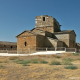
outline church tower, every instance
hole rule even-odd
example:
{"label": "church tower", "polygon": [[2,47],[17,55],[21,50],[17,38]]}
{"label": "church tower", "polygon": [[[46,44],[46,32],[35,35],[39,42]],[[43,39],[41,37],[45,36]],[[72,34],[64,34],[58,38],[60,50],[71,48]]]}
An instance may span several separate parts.
{"label": "church tower", "polygon": [[45,31],[51,32],[52,33],[62,31],[60,29],[60,25],[58,21],[54,18],[51,16],[46,15],[42,15],[40,16],[36,16],[35,21],[35,27]]}

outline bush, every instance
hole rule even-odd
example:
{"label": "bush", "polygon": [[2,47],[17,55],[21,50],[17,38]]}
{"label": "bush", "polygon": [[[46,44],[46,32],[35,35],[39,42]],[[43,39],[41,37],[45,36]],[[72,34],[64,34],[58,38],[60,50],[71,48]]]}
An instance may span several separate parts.
{"label": "bush", "polygon": [[57,61],[53,60],[55,61],[52,61],[50,65],[61,65],[61,63]]}
{"label": "bush", "polygon": [[8,63],[7,59],[5,62],[4,60],[4,63]]}
{"label": "bush", "polygon": [[13,61],[16,62],[18,64],[23,64],[23,66],[27,66],[27,64],[32,63],[41,63],[45,64],[49,62],[39,59],[34,59],[30,60],[26,60],[28,61],[22,60]]}
{"label": "bush", "polygon": [[30,63],[29,59],[28,61],[22,60],[16,60],[18,61],[13,61],[16,62],[18,64],[26,64]]}
{"label": "bush", "polygon": [[3,69],[5,67],[1,65],[0,64],[0,69]]}
{"label": "bush", "polygon": [[47,64],[49,62],[42,60],[41,59],[40,63]]}
{"label": "bush", "polygon": [[79,53],[71,53],[75,56],[79,55]]}
{"label": "bush", "polygon": [[56,56],[56,58],[62,58],[60,56]]}
{"label": "bush", "polygon": [[3,62],[1,61],[0,61],[1,64]]}
{"label": "bush", "polygon": [[70,65],[63,68],[67,69],[77,69],[77,67],[72,65]]}
{"label": "bush", "polygon": [[62,61],[63,64],[66,65],[72,65],[71,61],[73,60],[70,58],[64,58]]}
{"label": "bush", "polygon": [[73,64],[69,61],[63,61],[61,62],[65,65],[71,65]]}
{"label": "bush", "polygon": [[63,61],[73,61],[73,59],[69,58],[64,58]]}

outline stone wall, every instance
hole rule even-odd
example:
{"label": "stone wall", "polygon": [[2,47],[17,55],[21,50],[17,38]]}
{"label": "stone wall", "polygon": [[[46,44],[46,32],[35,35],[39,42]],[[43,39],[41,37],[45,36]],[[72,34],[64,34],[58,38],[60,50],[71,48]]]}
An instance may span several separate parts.
{"label": "stone wall", "polygon": [[[49,26],[53,26],[53,18],[50,16],[45,15],[41,16],[36,16],[35,22],[35,26],[38,27],[42,27]],[[46,19],[43,19],[44,18]]]}
{"label": "stone wall", "polygon": [[57,41],[57,47],[64,47],[64,42],[60,41]]}
{"label": "stone wall", "polygon": [[45,27],[37,27],[40,29],[46,31],[53,33],[54,32],[54,28],[52,26],[49,26]]}
{"label": "stone wall", "polygon": [[36,38],[36,47],[45,47],[45,36],[39,35],[37,35]]}
{"label": "stone wall", "polygon": [[69,47],[69,34],[55,34],[56,38],[59,40],[64,42],[64,47]]}
{"label": "stone wall", "polygon": [[45,47],[57,47],[57,40],[49,37],[46,37],[45,40]]}
{"label": "stone wall", "polygon": [[[17,50],[20,54],[22,52],[26,53],[29,53],[29,50],[27,50],[31,47],[36,47],[36,36],[28,36],[26,37],[18,37],[17,40]],[[25,44],[26,41],[26,46]],[[24,52],[24,51],[25,51],[26,52]]]}
{"label": "stone wall", "polygon": [[43,29],[41,30],[47,31],[52,33],[60,31],[60,27],[59,23],[56,19],[51,16],[44,15],[42,16],[36,16],[35,22],[36,28]]}
{"label": "stone wall", "polygon": [[5,49],[9,50],[14,49],[12,50],[17,50],[17,43],[15,42],[8,42],[0,41],[0,50],[7,50]]}
{"label": "stone wall", "polygon": [[72,32],[68,34],[56,34],[54,35],[58,38],[56,39],[60,39],[59,40],[64,42],[64,47],[75,48],[76,42],[75,44],[76,40],[75,42],[76,38],[76,37],[74,33]]}

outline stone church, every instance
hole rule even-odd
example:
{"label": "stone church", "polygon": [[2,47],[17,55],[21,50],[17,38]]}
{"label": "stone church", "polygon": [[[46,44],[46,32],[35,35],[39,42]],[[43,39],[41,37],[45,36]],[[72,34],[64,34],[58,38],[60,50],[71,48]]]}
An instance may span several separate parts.
{"label": "stone church", "polygon": [[76,35],[74,30],[67,30],[61,31],[61,26],[57,20],[51,16],[46,15],[42,15],[40,16],[36,16],[35,21],[35,28],[34,28],[31,30],[30,31],[26,30],[21,33],[15,37],[17,37],[17,51],[23,51],[27,49],[27,48],[36,47],[34,48],[39,47],[62,47],[75,48],[76,46]]}

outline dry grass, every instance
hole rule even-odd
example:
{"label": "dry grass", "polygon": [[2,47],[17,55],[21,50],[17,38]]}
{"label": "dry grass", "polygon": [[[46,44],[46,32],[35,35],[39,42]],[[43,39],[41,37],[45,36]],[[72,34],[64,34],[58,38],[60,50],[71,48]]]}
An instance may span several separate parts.
{"label": "dry grass", "polygon": [[[80,77],[80,55],[76,56],[75,56],[71,54],[68,57],[65,53],[62,55],[63,54],[59,55],[61,54],[55,55],[50,55],[42,56],[44,55],[40,56],[42,55],[38,56],[34,56],[18,57],[0,57],[0,62],[1,60],[0,67],[1,65],[0,70],[0,80],[70,80],[69,77],[73,77],[77,78]],[[75,69],[70,70],[72,69],[67,69],[66,68],[65,69],[66,65],[62,64],[63,59],[65,61],[69,61],[74,65],[68,66],[70,65],[67,65],[67,67],[69,66],[69,67],[70,68],[75,68],[75,66],[78,67],[74,70]],[[54,62],[54,60],[61,63],[61,65],[49,65],[53,60]],[[23,60],[22,64],[18,64],[15,62],[19,60]],[[26,65],[27,62],[25,61],[29,61],[31,60],[34,62],[31,62],[28,64],[29,66]],[[45,61],[49,62],[46,64],[43,63],[47,63]],[[38,61],[38,63],[35,62]],[[57,56],[59,57],[56,57]]]}

